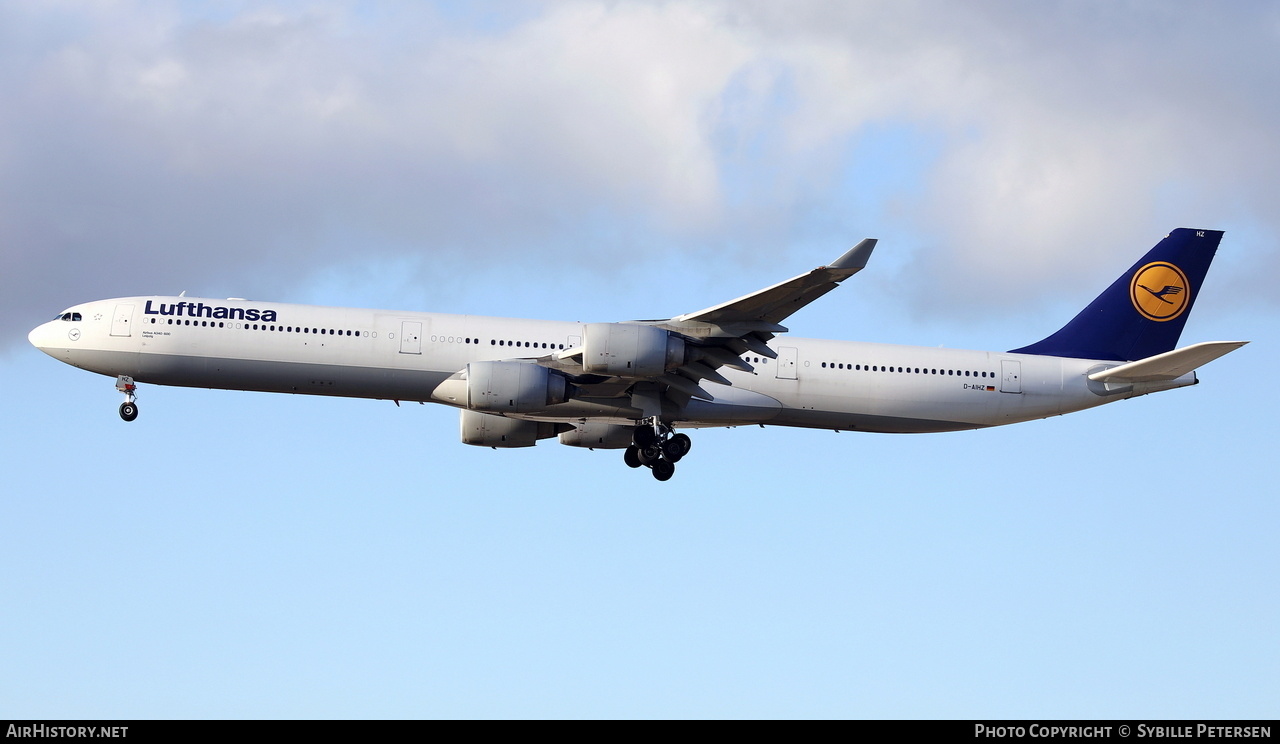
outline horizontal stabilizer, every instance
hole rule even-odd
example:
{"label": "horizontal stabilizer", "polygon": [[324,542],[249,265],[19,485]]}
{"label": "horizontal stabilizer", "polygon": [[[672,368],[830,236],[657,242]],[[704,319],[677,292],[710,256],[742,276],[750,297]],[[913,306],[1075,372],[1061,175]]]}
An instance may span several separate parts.
{"label": "horizontal stabilizer", "polygon": [[1243,346],[1249,342],[1221,342],[1200,343],[1135,361],[1089,375],[1090,380],[1106,383],[1129,383],[1173,380]]}

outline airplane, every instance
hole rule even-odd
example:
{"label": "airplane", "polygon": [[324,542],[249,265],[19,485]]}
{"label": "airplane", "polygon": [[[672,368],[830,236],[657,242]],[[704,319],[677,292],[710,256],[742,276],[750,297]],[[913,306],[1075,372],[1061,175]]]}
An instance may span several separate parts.
{"label": "airplane", "polygon": [[1249,342],[1206,342],[1175,348],[1224,232],[1181,228],[1172,231],[1064,327],[1041,341],[1001,353],[788,337],[783,320],[866,267],[877,241],[868,237],[828,265],[733,300],[669,319],[587,323],[345,308],[174,296],[126,297],[75,305],[29,332],[30,343],[61,362],[114,378],[125,399],[118,412],[124,421],[137,419],[137,383],[437,403],[460,409],[460,437],[465,444],[498,448],[527,447],[554,436],[567,446],[622,450],[630,468],[647,467],[658,481],[668,481],[693,442],[681,429],[765,425],[866,432],[917,433],[970,430],[1055,416],[1137,396],[1197,384],[1195,369]]}

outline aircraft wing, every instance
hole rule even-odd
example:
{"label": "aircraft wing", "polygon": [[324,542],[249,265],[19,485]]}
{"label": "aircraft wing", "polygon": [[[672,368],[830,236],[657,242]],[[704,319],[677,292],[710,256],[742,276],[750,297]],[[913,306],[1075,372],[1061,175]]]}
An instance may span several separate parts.
{"label": "aircraft wing", "polygon": [[741,357],[749,351],[771,359],[778,356],[766,343],[775,335],[789,330],[779,323],[801,308],[832,290],[842,281],[865,267],[877,241],[868,237],[830,264],[742,297],[695,312],[665,320],[633,321],[637,325],[656,326],[678,335],[686,341],[686,356],[683,364],[648,378],[621,378],[581,375],[585,349],[580,347],[559,351],[535,362],[571,375],[575,384],[599,396],[630,396],[633,408],[655,416],[664,399],[681,408],[690,398],[713,400],[714,396],[703,384],[732,385],[730,381],[717,371],[721,365],[752,373],[755,366]]}
{"label": "aircraft wing", "polygon": [[869,238],[863,240],[829,265],[817,268],[807,273],[739,298],[695,312],[675,317],[672,322],[704,322],[722,325],[727,324],[758,322],[776,325],[801,308],[832,290],[842,281],[865,267],[876,244],[876,239]]}

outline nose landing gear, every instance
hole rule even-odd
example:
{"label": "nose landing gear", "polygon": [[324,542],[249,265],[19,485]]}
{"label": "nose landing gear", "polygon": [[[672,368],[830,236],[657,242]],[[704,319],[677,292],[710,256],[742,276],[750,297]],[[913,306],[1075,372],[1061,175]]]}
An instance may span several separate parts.
{"label": "nose landing gear", "polygon": [[624,461],[630,468],[649,467],[655,479],[662,481],[668,480],[674,475],[675,464],[691,450],[691,439],[683,433],[673,434],[672,428],[662,423],[650,421],[636,427],[633,437],[633,444],[625,450]]}
{"label": "nose landing gear", "polygon": [[117,378],[116,385],[116,389],[124,394],[126,399],[121,405],[119,409],[119,414],[122,419],[127,422],[131,422],[137,418],[138,414],[138,408],[135,401],[136,393],[136,385],[131,377],[122,375]]}

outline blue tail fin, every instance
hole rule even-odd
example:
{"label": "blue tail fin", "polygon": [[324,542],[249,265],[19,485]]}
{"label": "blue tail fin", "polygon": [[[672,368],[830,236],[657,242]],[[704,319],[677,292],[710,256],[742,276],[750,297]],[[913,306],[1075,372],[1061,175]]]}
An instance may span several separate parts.
{"label": "blue tail fin", "polygon": [[1178,228],[1167,236],[1063,328],[1039,342],[1011,351],[1017,353],[1104,360],[1135,361],[1174,349],[1223,235],[1222,231]]}

